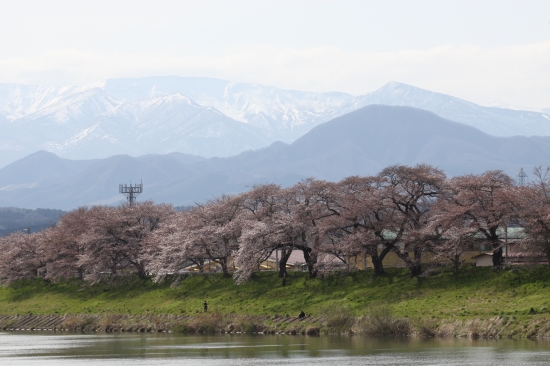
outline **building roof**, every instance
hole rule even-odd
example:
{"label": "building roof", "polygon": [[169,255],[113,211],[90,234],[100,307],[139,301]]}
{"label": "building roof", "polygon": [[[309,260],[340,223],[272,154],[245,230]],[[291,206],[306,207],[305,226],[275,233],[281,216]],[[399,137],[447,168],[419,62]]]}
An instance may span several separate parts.
{"label": "building roof", "polygon": [[491,252],[487,252],[485,253],[481,253],[477,255],[472,257],[472,259],[476,259],[484,256],[488,256],[492,257],[493,253]]}
{"label": "building roof", "polygon": [[[307,264],[303,254],[302,250],[294,249],[291,254],[287,262],[287,265],[300,265]],[[318,258],[318,263],[341,263],[340,259],[333,255],[323,255]],[[267,260],[270,261],[276,261],[276,255],[274,251]],[[279,250],[279,261],[281,257],[281,252]]]}

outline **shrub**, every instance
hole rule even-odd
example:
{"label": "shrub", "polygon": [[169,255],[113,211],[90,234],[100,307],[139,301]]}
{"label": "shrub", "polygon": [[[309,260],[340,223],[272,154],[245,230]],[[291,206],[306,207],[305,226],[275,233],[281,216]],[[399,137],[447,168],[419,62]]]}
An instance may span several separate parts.
{"label": "shrub", "polygon": [[186,324],[188,332],[207,333],[213,333],[220,332],[225,329],[226,325],[226,320],[221,314],[217,313],[212,313],[203,315],[190,319]]}
{"label": "shrub", "polygon": [[393,313],[390,308],[386,307],[372,308],[368,316],[361,318],[359,322],[360,324],[359,328],[361,332],[372,334],[406,335],[410,334],[410,322],[405,318],[397,318],[393,316]]}
{"label": "shrub", "polygon": [[186,321],[181,321],[176,323],[171,326],[170,331],[176,333],[188,333],[196,331],[193,329],[188,325]]}
{"label": "shrub", "polygon": [[320,312],[321,316],[325,318],[325,326],[328,328],[329,332],[349,332],[355,320],[355,317],[351,310],[347,306],[338,304],[333,304],[333,305],[322,308]]}

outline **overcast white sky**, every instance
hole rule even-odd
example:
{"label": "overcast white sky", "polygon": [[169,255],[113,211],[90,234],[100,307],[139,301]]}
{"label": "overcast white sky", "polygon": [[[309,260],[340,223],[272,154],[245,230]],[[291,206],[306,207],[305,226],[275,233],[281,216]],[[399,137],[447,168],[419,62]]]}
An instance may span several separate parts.
{"label": "overcast white sky", "polygon": [[393,80],[456,96],[484,105],[498,104],[531,109],[550,108],[550,0],[484,1],[397,1],[387,0],[369,1],[339,0],[213,1],[65,0],[0,0],[0,82],[56,85],[89,83],[116,77],[134,77],[160,75],[206,76],[293,89],[317,91],[342,91],[357,95],[372,91],[389,81]]}

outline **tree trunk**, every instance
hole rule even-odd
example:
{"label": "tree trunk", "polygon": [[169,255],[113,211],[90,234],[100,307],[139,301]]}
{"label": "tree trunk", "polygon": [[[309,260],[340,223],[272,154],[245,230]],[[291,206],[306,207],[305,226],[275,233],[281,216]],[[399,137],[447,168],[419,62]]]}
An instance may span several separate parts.
{"label": "tree trunk", "polygon": [[223,258],[225,259],[221,259],[219,263],[220,263],[222,270],[222,276],[225,277],[229,277],[229,273],[228,269],[227,258]]}
{"label": "tree trunk", "polygon": [[493,243],[493,253],[492,257],[493,267],[495,269],[497,269],[501,267],[503,263],[503,252],[502,247],[498,244],[500,243]]}
{"label": "tree trunk", "polygon": [[405,262],[411,273],[411,277],[415,277],[419,276],[422,272],[421,263],[420,261],[421,257],[421,249],[416,246],[413,249],[414,257],[411,261],[408,250],[405,250],[403,253],[398,247],[394,247],[394,253],[401,259]]}
{"label": "tree trunk", "polygon": [[460,261],[460,255],[455,255],[453,260],[454,270],[454,274],[457,275],[458,275],[459,271]]}
{"label": "tree trunk", "polygon": [[384,274],[383,259],[385,256],[389,251],[389,249],[385,248],[379,256],[378,251],[378,247],[379,246],[375,245],[367,249],[368,254],[370,255],[372,260],[374,272],[374,276],[376,276]]}
{"label": "tree trunk", "polygon": [[292,253],[292,249],[288,250],[288,251],[284,249],[281,252],[281,258],[279,262],[279,266],[278,273],[279,278],[284,278],[284,277],[287,273],[286,265],[291,254]]}
{"label": "tree trunk", "polygon": [[203,259],[199,259],[197,263],[196,263],[199,270],[199,273],[203,274],[204,272],[204,261]]}
{"label": "tree trunk", "polygon": [[419,246],[415,246],[413,250],[414,256],[411,267],[410,268],[411,273],[411,277],[416,277],[421,275],[422,274],[422,270],[421,259],[422,250]]}
{"label": "tree trunk", "polygon": [[147,276],[143,263],[142,264],[141,262],[136,265],[137,270],[137,274],[140,279],[145,279]]}
{"label": "tree trunk", "polygon": [[314,278],[317,276],[317,272],[314,266],[315,266],[317,260],[317,256],[315,255],[311,255],[311,248],[307,247],[302,247],[301,250],[303,251],[304,257],[305,260],[307,265],[310,278]]}
{"label": "tree trunk", "polygon": [[111,266],[111,272],[110,274],[111,280],[116,279],[118,274],[117,271],[116,266]]}

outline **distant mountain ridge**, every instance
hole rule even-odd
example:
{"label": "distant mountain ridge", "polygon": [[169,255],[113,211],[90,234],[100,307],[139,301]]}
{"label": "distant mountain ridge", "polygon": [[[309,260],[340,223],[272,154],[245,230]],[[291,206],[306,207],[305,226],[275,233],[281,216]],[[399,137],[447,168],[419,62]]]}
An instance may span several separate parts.
{"label": "distant mountain ridge", "polygon": [[550,137],[494,137],[469,126],[444,119],[430,112],[410,107],[371,105],[317,126],[291,144],[277,142],[263,149],[248,151],[232,157],[207,159],[197,156],[176,153],[134,157],[119,155],[97,160],[75,161],[64,159],[47,152],[38,152],[0,169],[0,206],[69,209],[82,205],[118,203],[125,199],[118,192],[118,184],[143,180],[145,190],[139,198],[181,205],[188,205],[206,200],[218,195],[242,192],[257,184],[272,182],[288,186],[308,177],[336,181],[346,176],[375,174],[388,165],[428,163],[442,169],[450,176],[471,173],[478,173],[491,169],[500,169],[513,176],[523,167],[529,174],[536,165],[546,166],[550,160]]}
{"label": "distant mountain ridge", "polygon": [[352,111],[365,106],[375,104],[409,106],[430,111],[444,118],[469,125],[495,136],[550,136],[550,115],[543,113],[492,107],[485,107],[457,98],[442,94],[395,82],[390,82],[383,87],[371,93],[355,98],[352,104],[346,111]]}
{"label": "distant mountain ridge", "polygon": [[54,225],[65,212],[60,210],[40,209],[33,210],[14,208],[6,208],[0,207],[0,236],[5,236],[15,232],[30,232],[32,233],[40,231]]}
{"label": "distant mountain ridge", "polygon": [[532,135],[550,136],[550,115],[542,113],[480,106],[460,99],[392,81],[376,91],[357,97],[343,93],[320,93],[286,90],[258,85],[237,83],[212,78],[180,77],[156,77],[113,79],[91,85],[56,87],[0,84],[0,167],[39,150],[49,151],[68,158],[103,158],[116,154],[140,155],[179,152],[210,157],[228,157],[244,151],[265,147],[276,141],[292,142],[320,124],[368,105],[377,104],[410,106],[431,111],[445,118],[470,125],[495,136]]}

